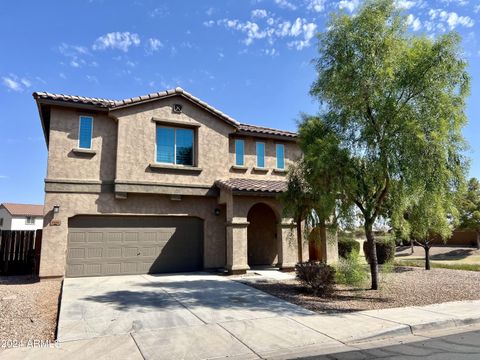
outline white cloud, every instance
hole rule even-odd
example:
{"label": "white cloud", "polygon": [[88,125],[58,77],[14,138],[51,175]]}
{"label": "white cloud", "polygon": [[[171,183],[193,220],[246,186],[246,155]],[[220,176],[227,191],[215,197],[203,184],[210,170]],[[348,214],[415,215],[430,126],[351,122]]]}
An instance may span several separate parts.
{"label": "white cloud", "polygon": [[203,25],[207,27],[213,27],[211,26],[215,25],[215,21],[213,20],[209,20],[204,22],[203,21]]}
{"label": "white cloud", "polygon": [[205,11],[207,12],[205,12],[207,16],[212,16],[214,14],[215,10],[213,7],[210,7],[210,8]]}
{"label": "white cloud", "polygon": [[421,22],[418,18],[411,14],[410,13],[407,17],[407,25],[411,27],[414,30],[412,31],[417,31],[421,29]]}
{"label": "white cloud", "polygon": [[268,14],[266,10],[262,9],[254,9],[253,11],[252,9],[251,16],[253,18],[264,18],[268,16]]}
{"label": "white cloud", "polygon": [[86,77],[87,81],[97,84],[99,83],[98,78],[96,76],[90,75],[86,75]]}
{"label": "white cloud", "polygon": [[138,46],[140,43],[140,37],[137,33],[123,32],[111,32],[99,37],[95,42],[92,47],[95,50],[116,49],[120,50],[127,53],[131,46]]}
{"label": "white cloud", "polygon": [[467,0],[441,0],[441,2],[447,4],[447,5],[454,4],[460,6],[465,6],[469,4],[469,1]]}
{"label": "white cloud", "polygon": [[409,9],[417,5],[416,1],[408,0],[396,0],[395,3],[395,5],[399,8],[405,9]]}
{"label": "white cloud", "polygon": [[307,9],[313,11],[318,12],[322,12],[325,8],[325,4],[326,0],[308,0],[307,7]]}
{"label": "white cloud", "polygon": [[341,9],[345,9],[349,11],[351,13],[358,8],[359,4],[359,0],[341,0],[340,2],[339,0],[338,7]]}
{"label": "white cloud", "polygon": [[451,31],[458,26],[463,26],[469,28],[474,25],[474,21],[468,16],[460,16],[455,12],[448,12],[444,10],[440,9],[430,9],[428,13],[430,17],[430,20],[434,21],[438,21],[436,28],[442,31],[444,27],[442,23],[446,23]]}
{"label": "white cloud", "polygon": [[159,50],[164,47],[163,43],[158,39],[154,38],[149,38],[147,43],[148,45],[148,51],[150,52],[154,52]]}
{"label": "white cloud", "polygon": [[2,81],[3,85],[7,87],[10,91],[21,92],[30,87],[32,86],[31,81],[23,77],[21,78],[17,76],[14,74],[10,74],[7,76],[2,77]]}
{"label": "white cloud", "polygon": [[479,13],[480,11],[480,4],[479,4],[475,6],[474,9],[474,13]]}
{"label": "white cloud", "polygon": [[65,74],[61,72],[60,74],[59,72],[59,77],[63,79],[66,79],[67,78]]}
{"label": "white cloud", "polygon": [[291,10],[295,10],[297,9],[296,5],[295,5],[287,0],[274,0],[275,2],[279,7]]}
{"label": "white cloud", "polygon": [[299,50],[309,46],[311,40],[315,35],[317,26],[314,22],[309,22],[304,18],[298,17],[293,23],[287,20],[280,21],[279,19],[272,20],[268,19],[265,24],[261,25],[258,22],[248,21],[243,22],[237,19],[222,19],[217,21],[216,24],[232,30],[240,32],[247,36],[243,40],[243,44],[250,45],[255,41],[265,39],[271,46],[277,39],[284,38],[294,38],[286,44],[292,48]]}
{"label": "white cloud", "polygon": [[62,43],[58,46],[58,50],[60,54],[69,59],[68,64],[73,67],[78,68],[84,66],[96,66],[99,65],[95,62],[90,62],[84,59],[92,56],[88,48],[83,46],[66,44],[67,43]]}

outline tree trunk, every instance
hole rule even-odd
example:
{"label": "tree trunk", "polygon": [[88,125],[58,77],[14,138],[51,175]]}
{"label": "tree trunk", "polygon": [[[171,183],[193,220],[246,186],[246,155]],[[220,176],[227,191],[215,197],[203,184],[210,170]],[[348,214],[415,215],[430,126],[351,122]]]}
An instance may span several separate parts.
{"label": "tree trunk", "polygon": [[370,256],[371,283],[371,290],[378,290],[379,279],[378,264],[376,248],[373,233],[373,224],[366,222],[365,225],[365,229],[367,241],[368,249]]}
{"label": "tree trunk", "polygon": [[296,223],[297,241],[298,261],[300,263],[304,262],[303,261],[303,248],[302,233],[302,229],[301,220],[299,219],[297,219]]}
{"label": "tree trunk", "polygon": [[476,243],[477,249],[480,249],[480,231],[477,230],[476,233]]}
{"label": "tree trunk", "polygon": [[430,265],[429,252],[430,248],[429,246],[425,246],[424,248],[425,252],[425,270],[430,270]]}
{"label": "tree trunk", "polygon": [[414,254],[414,243],[413,239],[410,239],[411,245],[411,254]]}

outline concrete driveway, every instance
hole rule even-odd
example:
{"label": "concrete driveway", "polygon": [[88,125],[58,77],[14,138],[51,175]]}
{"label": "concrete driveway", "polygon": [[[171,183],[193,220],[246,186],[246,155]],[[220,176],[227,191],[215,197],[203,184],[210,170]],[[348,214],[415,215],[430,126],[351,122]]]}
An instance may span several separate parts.
{"label": "concrete driveway", "polygon": [[[122,276],[116,277],[67,278],[64,282],[58,328],[58,340],[63,343],[101,337],[106,340],[115,334],[117,341],[127,334],[133,338],[144,358],[159,358],[158,354],[164,354],[166,358],[209,358],[223,356],[238,358],[256,358],[258,353],[269,353],[279,349],[316,344],[338,345],[338,342],[297,322],[292,318],[313,315],[310,311],[284,301],[238,282],[216,275],[194,273],[196,274]],[[132,338],[125,337],[123,341],[123,347]],[[249,348],[248,343],[255,343],[255,349]]]}

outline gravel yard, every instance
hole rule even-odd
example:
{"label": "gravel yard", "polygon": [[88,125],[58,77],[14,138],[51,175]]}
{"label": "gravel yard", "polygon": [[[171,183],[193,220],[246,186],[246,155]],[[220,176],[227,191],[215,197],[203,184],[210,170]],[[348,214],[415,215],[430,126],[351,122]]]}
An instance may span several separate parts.
{"label": "gravel yard", "polygon": [[61,286],[61,281],[56,280],[37,282],[33,282],[29,276],[17,276],[13,277],[0,277],[0,340],[22,341],[35,340],[54,340],[57,318],[58,302]]}
{"label": "gravel yard", "polygon": [[393,272],[381,275],[381,289],[377,291],[350,288],[346,286],[337,286],[334,294],[326,298],[315,297],[303,289],[297,280],[285,280],[281,281],[267,280],[259,282],[255,282],[245,279],[246,284],[268,293],[316,312],[346,312],[397,307],[432,304],[452,301],[480,299],[480,272],[442,269],[434,269],[427,271],[420,268],[404,267],[396,267]]}

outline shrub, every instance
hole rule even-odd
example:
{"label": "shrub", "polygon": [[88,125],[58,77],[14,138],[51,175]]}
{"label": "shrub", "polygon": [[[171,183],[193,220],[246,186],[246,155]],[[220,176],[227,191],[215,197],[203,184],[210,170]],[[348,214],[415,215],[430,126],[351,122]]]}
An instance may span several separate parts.
{"label": "shrub", "polygon": [[338,240],[338,252],[340,257],[344,258],[348,258],[350,254],[354,252],[359,253],[360,249],[360,243],[354,239],[345,237],[340,237]]}
{"label": "shrub", "polygon": [[[393,261],[395,256],[395,249],[396,251],[395,242],[391,239],[380,239],[376,241],[376,247],[378,264],[382,264]],[[365,257],[368,263],[370,263],[370,256],[368,248],[368,244],[366,240],[363,245],[364,253],[365,253]]]}
{"label": "shrub", "polygon": [[333,292],[335,281],[335,269],[323,262],[309,261],[310,262],[298,263],[295,267],[297,279],[305,286],[310,288],[315,296],[323,296],[331,294]]}
{"label": "shrub", "polygon": [[360,261],[360,257],[358,252],[352,252],[348,257],[344,258],[340,258],[336,266],[336,282],[340,284],[350,285],[356,287],[363,286],[368,278],[368,273],[366,268]]}

